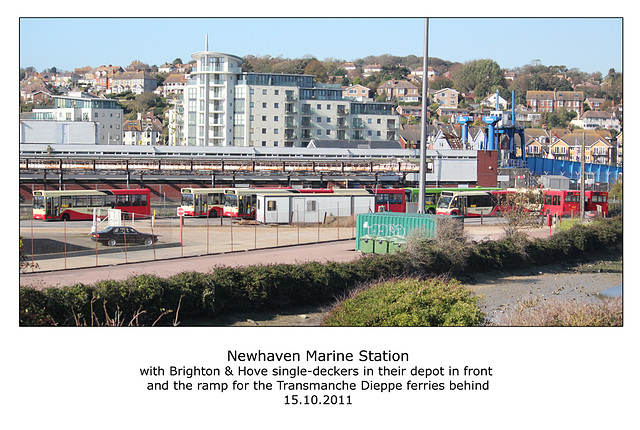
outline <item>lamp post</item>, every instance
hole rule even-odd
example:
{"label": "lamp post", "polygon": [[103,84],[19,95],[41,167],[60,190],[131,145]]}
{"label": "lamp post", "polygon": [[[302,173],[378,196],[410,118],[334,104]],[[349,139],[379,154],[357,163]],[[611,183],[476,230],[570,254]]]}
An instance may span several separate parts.
{"label": "lamp post", "polygon": [[421,129],[420,152],[419,188],[418,203],[418,213],[424,213],[425,207],[426,166],[426,141],[427,137],[426,128],[427,130],[426,123],[427,111],[426,106],[428,102],[427,94],[428,84],[428,31],[429,19],[425,18],[423,65],[422,100],[422,114]]}

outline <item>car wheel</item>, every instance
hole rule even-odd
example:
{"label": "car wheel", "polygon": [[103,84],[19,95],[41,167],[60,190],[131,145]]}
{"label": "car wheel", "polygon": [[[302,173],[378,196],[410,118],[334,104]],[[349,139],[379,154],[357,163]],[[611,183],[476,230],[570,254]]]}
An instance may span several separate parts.
{"label": "car wheel", "polygon": [[145,238],[144,243],[144,244],[148,246],[149,245],[151,245],[153,241],[152,238],[149,237]]}
{"label": "car wheel", "polygon": [[115,246],[116,244],[116,240],[114,239],[109,239],[107,243],[108,246]]}

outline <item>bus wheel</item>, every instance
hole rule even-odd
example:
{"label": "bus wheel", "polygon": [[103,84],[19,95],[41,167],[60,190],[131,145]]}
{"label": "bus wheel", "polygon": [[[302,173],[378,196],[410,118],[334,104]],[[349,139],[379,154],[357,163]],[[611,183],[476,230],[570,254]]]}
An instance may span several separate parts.
{"label": "bus wheel", "polygon": [[61,220],[65,221],[69,221],[70,219],[70,215],[67,213],[63,213],[61,216]]}
{"label": "bus wheel", "polygon": [[429,208],[428,210],[427,208],[427,214],[435,214],[435,210],[433,208]]}
{"label": "bus wheel", "polygon": [[209,218],[218,218],[219,216],[217,211],[215,210],[211,210],[209,213]]}

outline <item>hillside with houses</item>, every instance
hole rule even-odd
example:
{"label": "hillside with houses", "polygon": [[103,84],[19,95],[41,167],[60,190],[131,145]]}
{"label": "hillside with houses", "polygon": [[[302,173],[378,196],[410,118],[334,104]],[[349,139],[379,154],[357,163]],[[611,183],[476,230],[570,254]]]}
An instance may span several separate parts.
{"label": "hillside with houses", "polygon": [[[313,58],[293,59],[247,56],[242,58],[242,72],[294,75],[313,75],[314,85],[342,89],[343,100],[392,104],[400,125],[397,133],[390,136],[405,148],[418,145],[423,112],[422,81],[426,77],[428,81],[428,98],[425,109],[429,126],[427,131],[429,148],[461,148],[458,116],[470,116],[473,120],[466,148],[478,149],[486,134],[481,118],[496,109],[512,111],[518,124],[525,126],[526,155],[565,160],[579,160],[584,142],[586,162],[622,165],[622,74],[610,69],[607,75],[596,73],[589,74],[562,66],[545,66],[534,63],[513,69],[503,69],[493,60],[477,60],[462,64],[431,57],[426,73],[422,66],[422,58],[416,56],[400,57],[384,55],[348,61],[332,59],[320,60]],[[20,70],[20,110],[22,119],[33,119],[38,108],[51,107],[56,96],[78,93],[88,94],[92,97],[114,99],[123,110],[122,143],[126,145],[148,145],[181,144],[169,138],[172,121],[176,121],[194,62],[184,64],[180,58],[158,66],[135,60],[126,66],[110,65],[77,67],[72,71],[52,69],[37,71],[30,67]]]}

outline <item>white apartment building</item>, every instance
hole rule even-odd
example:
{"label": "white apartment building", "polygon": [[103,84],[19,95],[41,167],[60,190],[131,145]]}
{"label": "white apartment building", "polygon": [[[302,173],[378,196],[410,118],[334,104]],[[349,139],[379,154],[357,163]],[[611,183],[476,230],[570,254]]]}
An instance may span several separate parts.
{"label": "white apartment building", "polygon": [[[298,75],[251,73],[243,73],[241,69],[242,59],[232,55],[209,51],[205,46],[205,51],[192,54],[197,66],[190,75],[184,95],[183,106],[183,127],[170,123],[170,129],[182,129],[184,138],[180,139],[178,134],[170,135],[178,145],[221,146],[306,147],[311,140],[398,140],[400,117],[389,103],[360,102],[343,99],[343,88],[339,85],[315,83],[312,75]],[[179,121],[180,116],[175,114],[174,119]]]}
{"label": "white apartment building", "polygon": [[68,137],[74,134],[73,130],[76,126],[82,128],[82,134],[87,135],[85,128],[81,123],[92,122],[96,124],[91,129],[95,130],[93,141],[85,142],[89,144],[114,144],[119,145],[123,143],[123,132],[122,128],[123,120],[123,109],[119,107],[116,101],[91,95],[86,93],[72,92],[65,96],[53,96],[55,100],[55,108],[34,109],[29,119],[40,121],[51,121],[66,124],[61,128],[56,126],[56,129],[61,129],[61,143],[71,143]]}
{"label": "white apartment building", "polygon": [[244,113],[244,100],[239,98],[237,110],[235,105],[236,97],[241,95],[239,91],[236,96],[236,86],[242,76],[241,65],[243,61],[240,57],[211,51],[205,45],[205,51],[197,52],[191,55],[196,62],[196,67],[190,75],[184,95],[184,140],[182,144],[200,146],[234,146],[234,121],[241,125],[245,122]]}

